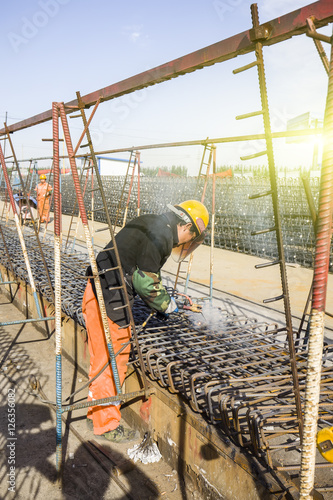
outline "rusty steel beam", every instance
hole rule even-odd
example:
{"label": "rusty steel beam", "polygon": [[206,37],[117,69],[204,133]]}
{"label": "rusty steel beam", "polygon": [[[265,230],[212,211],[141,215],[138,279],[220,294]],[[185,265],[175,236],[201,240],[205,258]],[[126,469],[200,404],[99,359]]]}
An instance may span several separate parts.
{"label": "rusty steel beam", "polygon": [[[312,17],[315,28],[319,28],[333,21],[333,6],[331,0],[320,0],[261,25],[255,31],[253,28],[211,45],[126,79],[81,97],[86,108],[96,104],[97,100],[106,101],[141,89],[194,71],[250,52],[255,51],[255,42],[259,39],[265,45],[272,45],[297,35],[304,34],[308,30],[307,19]],[[52,109],[8,126],[9,132],[13,132],[52,120]],[[71,113],[78,104],[76,99],[66,104],[66,112]],[[0,130],[0,135],[6,134],[4,128]]]}
{"label": "rusty steel beam", "polygon": [[[180,141],[176,142],[147,144],[115,149],[111,149],[95,152],[95,155],[102,155],[114,153],[127,152],[138,150],[142,150],[173,147],[196,146],[202,146],[214,144],[249,141],[254,140],[264,140],[267,136],[264,133],[260,134],[254,134],[239,136],[234,136],[215,138],[210,139],[210,138],[187,141]],[[318,135],[322,135],[322,128],[318,128],[314,129],[307,129],[295,130],[276,132],[272,132],[272,138],[297,137]],[[43,156],[45,157],[23,158],[19,159],[20,162],[25,162],[45,160],[52,160],[54,156]],[[86,153],[76,154],[76,158],[82,158],[89,157],[90,153]],[[68,155],[61,155],[60,159],[68,158]]]}

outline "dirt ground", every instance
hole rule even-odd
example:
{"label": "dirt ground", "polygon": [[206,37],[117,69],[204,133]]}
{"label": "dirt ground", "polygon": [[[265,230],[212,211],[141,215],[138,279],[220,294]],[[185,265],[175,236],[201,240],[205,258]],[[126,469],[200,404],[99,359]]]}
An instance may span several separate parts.
{"label": "dirt ground", "polygon": [[[95,436],[86,426],[86,410],[79,410],[66,414],[67,424],[63,423],[62,441],[63,467],[62,482],[57,479],[55,413],[51,407],[34,396],[28,379],[34,375],[39,381],[48,401],[55,401],[55,354],[53,337],[47,339],[30,324],[0,327],[0,385],[1,389],[0,442],[0,499],[7,499],[89,499],[93,498],[118,500],[128,498],[150,500],[159,498],[176,500],[180,499],[195,500],[200,498],[198,493],[187,488],[179,479],[176,471],[171,469],[162,459],[157,463],[144,465],[130,461],[127,452],[135,443],[112,445],[103,438]],[[72,365],[63,358],[62,374],[62,398],[64,399],[87,381],[86,377],[76,371]],[[0,292],[0,304],[1,322],[24,319],[22,314]],[[105,453],[111,455],[112,460],[103,455],[95,446],[102,445]],[[87,393],[86,389],[75,398],[85,400]],[[94,441],[95,445],[89,445],[88,441]],[[141,443],[142,435],[136,443]]]}

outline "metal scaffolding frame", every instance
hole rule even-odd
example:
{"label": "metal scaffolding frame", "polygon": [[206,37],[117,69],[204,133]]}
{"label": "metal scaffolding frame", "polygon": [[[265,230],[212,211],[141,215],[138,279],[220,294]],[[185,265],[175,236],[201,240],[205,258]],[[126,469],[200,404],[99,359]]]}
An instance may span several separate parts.
{"label": "metal scaffolding frame", "polygon": [[[303,133],[273,133],[270,129],[264,73],[260,75],[260,62],[262,48],[304,33],[313,38],[325,69],[329,75],[329,87],[324,127],[326,140],[321,194],[319,207],[315,275],[313,291],[313,303],[310,325],[309,354],[308,367],[312,368],[311,351],[315,352],[313,364],[316,368],[316,378],[307,377],[304,415],[305,425],[312,428],[307,435],[307,442],[303,444],[301,479],[301,499],[311,498],[314,479],[315,430],[319,411],[319,386],[320,382],[325,301],[328,268],[327,255],[331,233],[331,211],[333,192],[333,181],[331,173],[331,148],[333,131],[331,125],[331,97],[332,75],[320,41],[332,43],[331,38],[318,34],[315,30],[333,21],[333,7],[330,0],[320,0],[314,3],[266,23],[260,25],[256,5],[251,6],[253,25],[251,29],[207,47],[84,96],[77,93],[77,98],[69,103],[54,103],[51,109],[0,130],[0,138],[9,138],[11,133],[52,120],[53,125],[55,230],[54,235],[55,277],[56,358],[57,372],[57,471],[61,473],[61,413],[93,404],[100,404],[102,400],[76,405],[63,406],[61,392],[61,304],[60,227],[61,213],[59,179],[59,136],[58,123],[60,118],[63,127],[76,193],[97,291],[112,368],[116,382],[118,394],[121,394],[112,344],[108,328],[103,298],[99,283],[98,274],[76,164],[77,152],[82,140],[86,135],[91,152],[81,156],[89,157],[94,166],[102,196],[103,190],[97,167],[96,156],[112,152],[139,150],[156,147],[166,147],[166,145],[158,145],[94,152],[89,132],[89,125],[99,104],[135,91],[250,52],[256,52],[257,60],[241,69],[248,69],[257,65],[262,101],[262,108],[265,124],[265,133],[241,137],[167,144],[173,146],[200,144],[206,145],[239,140],[266,139],[268,157],[272,159],[273,151],[273,138],[289,135],[299,135]],[[278,237],[280,267],[282,265],[281,277],[286,317],[286,328],[293,380],[295,403],[290,396],[291,413],[288,417],[301,426],[302,408],[299,391],[293,336],[288,299],[288,289],[283,269],[284,261],[282,241]],[[179,379],[174,377],[172,371],[174,364],[165,371],[159,365],[154,367],[151,360],[156,351],[146,356],[153,377],[158,373],[163,381],[167,375],[171,387],[176,390],[183,386],[184,394],[191,395],[193,404],[198,410],[199,406],[195,382],[198,378],[207,376],[205,372],[198,374],[190,356],[189,363]],[[238,437],[241,442],[241,428],[245,420],[253,447],[259,450],[261,444],[257,438],[264,428],[255,416],[251,421],[247,416],[239,420],[239,410],[232,401],[233,421]],[[74,150],[72,145],[66,115],[79,110],[85,128]],[[23,251],[25,255],[24,240],[13,201],[11,187],[6,165],[6,160],[0,147],[0,159]],[[217,404],[227,433],[231,423],[227,407],[228,395],[224,398],[219,394],[217,402],[209,392],[213,412]],[[145,370],[141,348],[136,338],[134,321],[130,320],[137,354],[143,374]],[[274,166],[270,171],[273,196],[277,196]],[[271,400],[270,388],[263,383],[261,398]],[[25,260],[34,297],[36,291],[28,260]],[[274,407],[266,407],[265,423],[270,421]],[[274,209],[275,224],[279,227],[279,209],[276,203]],[[140,395],[148,396],[149,390],[146,381]],[[88,121],[84,110],[94,106]],[[191,387],[184,381],[187,373],[192,378]],[[36,303],[39,319],[48,320],[42,317],[37,299]],[[130,400],[134,395],[122,395],[122,400]],[[288,408],[283,392],[283,408]],[[107,221],[113,239],[111,220]],[[216,355],[209,351],[209,360]],[[257,365],[256,354],[252,364]],[[266,435],[263,441],[268,448]],[[278,333],[273,329],[272,338]],[[262,346],[263,338],[257,343]],[[236,382],[244,382],[239,377]],[[312,388],[317,392],[313,395]],[[280,349],[285,350],[285,344]]]}
{"label": "metal scaffolding frame", "polygon": [[[82,97],[82,102],[86,108],[96,104],[98,100],[104,102],[152,85],[157,84],[214,64],[225,61],[250,52],[254,52],[256,44],[253,40],[254,30],[250,29],[209,46],[139,74],[93,92]],[[263,46],[269,46],[297,35],[306,34],[309,30],[307,22],[309,18],[314,20],[314,27],[319,28],[325,26],[333,21],[332,5],[330,0],[320,0],[318,1],[272,20],[259,26],[258,29],[262,34]],[[52,120],[52,109],[51,109],[32,117],[9,126],[9,132],[13,132]],[[65,104],[66,113],[71,113],[77,109],[78,101],[76,99]],[[0,136],[5,134],[4,129],[0,129]]]}

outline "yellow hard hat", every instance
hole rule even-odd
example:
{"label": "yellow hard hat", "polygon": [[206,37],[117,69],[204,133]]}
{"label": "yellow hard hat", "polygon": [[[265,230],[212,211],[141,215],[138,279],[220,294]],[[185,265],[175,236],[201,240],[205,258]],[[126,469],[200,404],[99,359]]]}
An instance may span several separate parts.
{"label": "yellow hard hat", "polygon": [[45,174],[41,174],[40,176],[40,180],[44,179],[45,181],[46,179],[46,175]]}
{"label": "yellow hard hat", "polygon": [[196,231],[196,236],[194,240],[174,248],[172,252],[172,256],[175,261],[179,262],[183,260],[195,250],[205,239],[205,229],[207,228],[209,220],[209,214],[207,209],[201,202],[194,200],[187,200],[175,206],[168,205],[168,208],[180,218],[186,224],[191,223],[194,227]]}
{"label": "yellow hard hat", "polygon": [[175,206],[168,205],[168,209],[169,208],[185,222],[187,223],[191,222],[195,227],[198,235],[202,234],[207,227],[209,220],[209,214],[207,208],[200,202],[196,200],[187,200]]}

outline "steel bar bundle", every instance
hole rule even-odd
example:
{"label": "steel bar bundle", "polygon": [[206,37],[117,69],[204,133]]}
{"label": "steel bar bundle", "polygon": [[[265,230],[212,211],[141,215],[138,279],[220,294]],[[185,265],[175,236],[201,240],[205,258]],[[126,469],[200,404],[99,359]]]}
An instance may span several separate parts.
{"label": "steel bar bundle", "polygon": [[[178,393],[188,401],[192,409],[220,430],[224,436],[252,453],[269,467],[281,470],[299,470],[300,444],[287,341],[285,329],[230,310],[213,308],[206,304],[203,310],[205,317],[209,317],[211,322],[206,324],[204,317],[190,316],[180,313],[172,320],[164,322],[154,316],[138,336],[146,373],[161,386],[174,393]],[[86,283],[85,272],[88,262],[87,254],[77,252],[71,253],[66,252],[63,245],[61,256],[61,291],[63,312],[84,326],[81,308],[81,303]],[[333,425],[333,345],[324,345],[319,408],[319,427]],[[4,225],[2,230],[11,259],[11,269],[19,279],[29,282],[17,234],[14,227]],[[52,300],[48,282],[39,272],[41,265],[32,230],[25,228],[30,237],[26,237],[28,255],[36,281],[36,288],[48,301]],[[307,341],[303,331],[298,339],[295,331],[296,360],[302,403],[304,399],[307,353]],[[150,312],[141,300],[136,300],[133,309],[134,320],[138,326],[145,322]],[[54,253],[51,240],[43,243],[43,251],[51,273],[51,280],[54,284],[53,265]],[[316,467],[331,467],[328,463],[317,457]],[[132,363],[139,365],[136,348],[133,344]],[[7,255],[0,255],[0,263],[8,268]]]}

